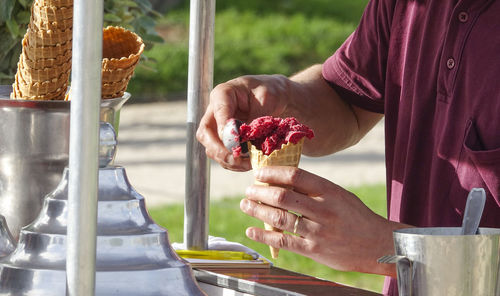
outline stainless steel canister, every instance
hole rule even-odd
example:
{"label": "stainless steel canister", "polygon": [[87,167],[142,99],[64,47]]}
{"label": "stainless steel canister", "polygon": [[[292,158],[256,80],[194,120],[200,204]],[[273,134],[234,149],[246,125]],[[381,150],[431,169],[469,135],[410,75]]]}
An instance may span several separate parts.
{"label": "stainless steel canister", "polygon": [[[0,214],[6,218],[7,224],[16,241],[21,228],[34,220],[41,209],[44,197],[55,188],[61,179],[63,170],[68,164],[70,120],[70,101],[36,101],[14,100],[10,99],[11,86],[0,86]],[[100,116],[101,120],[111,123],[118,131],[119,111],[123,104],[131,97],[127,92],[123,97],[109,100],[102,100]]]}
{"label": "stainless steel canister", "polygon": [[500,290],[499,272],[500,266],[500,229],[492,228],[479,228],[479,235],[461,235],[461,227],[437,227],[435,228],[410,228],[398,230],[393,233],[394,237],[395,251],[398,258],[398,281],[399,295],[410,296],[424,295],[429,296],[437,295],[441,296],[446,295],[462,296],[479,295],[485,295],[500,296]]}

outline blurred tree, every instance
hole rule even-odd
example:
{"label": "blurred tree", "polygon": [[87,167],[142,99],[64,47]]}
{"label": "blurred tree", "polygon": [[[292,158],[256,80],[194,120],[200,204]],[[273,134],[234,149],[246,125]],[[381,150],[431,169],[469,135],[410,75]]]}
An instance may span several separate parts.
{"label": "blurred tree", "polygon": [[151,3],[154,10],[160,12],[158,13],[164,14],[169,10],[173,8],[178,7],[180,3],[184,2],[188,3],[190,1],[182,0],[149,0]]}
{"label": "blurred tree", "polygon": [[[17,68],[17,64],[22,48],[21,42],[26,32],[30,17],[30,8],[33,0],[0,0],[0,85],[12,83]],[[110,25],[121,26],[133,31],[142,37],[146,44],[146,50],[152,49],[153,44],[163,42],[163,40],[157,33],[155,29],[157,16],[160,16],[153,8],[150,0],[104,0],[104,26]]]}

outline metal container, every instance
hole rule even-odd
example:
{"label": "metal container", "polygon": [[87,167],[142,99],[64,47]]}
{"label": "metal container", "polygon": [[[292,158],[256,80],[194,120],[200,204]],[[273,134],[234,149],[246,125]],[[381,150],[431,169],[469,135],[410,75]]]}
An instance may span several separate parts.
{"label": "metal container", "polygon": [[[70,120],[70,101],[35,101],[13,100],[9,98],[12,86],[0,86],[0,214],[5,217],[9,228],[16,241],[21,228],[31,222],[38,214],[42,206],[44,196],[53,190],[60,181],[63,170],[68,164]],[[122,98],[107,100],[102,100],[100,115],[101,120],[111,123],[118,130],[119,112],[123,104],[131,97],[127,92]]]}
{"label": "metal container", "polygon": [[[106,123],[101,125],[100,136],[101,140],[99,160],[100,165],[99,174],[95,287],[95,295],[151,295],[200,296],[205,295],[198,285],[188,264],[176,255],[169,243],[167,230],[154,223],[146,210],[144,197],[135,191],[129,182],[124,167],[106,166],[113,160],[116,145],[111,126]],[[0,295],[66,295],[67,276],[66,261],[68,242],[67,230],[68,222],[68,187],[70,170],[66,168],[58,187],[45,197],[43,206],[37,218],[30,224],[22,228],[17,246],[13,251],[10,245],[3,248],[4,252],[10,252],[0,259]],[[1,241],[9,242],[8,233]]]}
{"label": "metal container", "polygon": [[461,227],[438,227],[434,228],[410,228],[397,230],[393,233],[397,263],[399,296],[406,296],[437,296],[450,295],[459,296],[482,295],[500,296],[500,229],[490,228],[479,228],[479,235],[461,235]]}
{"label": "metal container", "polygon": [[[205,295],[199,287],[189,266],[177,256],[169,244],[167,231],[154,223],[147,213],[144,198],[132,188],[126,176],[125,169],[121,167],[107,167],[99,170],[99,189],[96,268],[96,295]],[[66,295],[66,279],[67,213],[68,202],[67,198],[68,170],[65,170],[63,179],[57,188],[46,197],[41,213],[35,221],[21,230],[18,244],[14,251],[0,260],[0,295]]]}

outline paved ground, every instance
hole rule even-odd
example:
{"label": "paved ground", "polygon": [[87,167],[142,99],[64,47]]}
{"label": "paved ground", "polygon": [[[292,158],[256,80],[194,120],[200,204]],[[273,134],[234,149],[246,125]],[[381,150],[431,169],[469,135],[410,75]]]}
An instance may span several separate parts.
{"label": "paved ground", "polygon": [[[186,146],[186,103],[182,101],[167,103],[131,104],[123,106],[118,139],[119,144],[115,164],[125,166],[131,183],[146,199],[148,206],[152,206],[170,203],[183,203],[184,197]],[[356,146],[332,156],[317,158],[302,157],[300,167],[332,181],[342,186],[354,186],[362,184],[384,183],[385,178],[383,124],[379,124]],[[244,189],[254,181],[250,172],[241,173],[225,170],[212,161],[210,180],[210,199],[226,197],[242,196]]]}

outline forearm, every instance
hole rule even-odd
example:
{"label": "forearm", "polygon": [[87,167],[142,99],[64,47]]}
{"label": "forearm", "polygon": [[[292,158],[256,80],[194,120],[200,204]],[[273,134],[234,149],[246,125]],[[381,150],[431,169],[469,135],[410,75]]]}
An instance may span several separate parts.
{"label": "forearm", "polygon": [[360,261],[357,267],[353,268],[354,271],[369,273],[393,277],[396,278],[396,268],[395,264],[383,263],[378,263],[377,260],[383,256],[395,254],[393,239],[393,231],[403,228],[408,228],[413,226],[386,220],[385,218],[380,218],[384,221],[375,229],[379,230],[379,233],[373,233],[368,240],[364,249],[364,254],[359,254],[358,257]]}
{"label": "forearm", "polygon": [[304,148],[305,155],[318,156],[330,154],[344,149],[357,143],[380,119],[382,115],[369,112],[352,106],[343,100],[323,78],[321,73],[322,65],[315,65],[291,77],[289,81],[289,99],[285,113],[281,116],[294,116],[314,130],[315,134],[315,138],[307,143]]}

